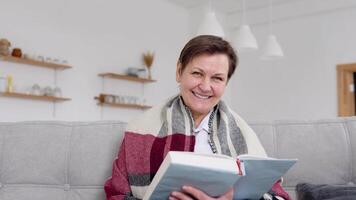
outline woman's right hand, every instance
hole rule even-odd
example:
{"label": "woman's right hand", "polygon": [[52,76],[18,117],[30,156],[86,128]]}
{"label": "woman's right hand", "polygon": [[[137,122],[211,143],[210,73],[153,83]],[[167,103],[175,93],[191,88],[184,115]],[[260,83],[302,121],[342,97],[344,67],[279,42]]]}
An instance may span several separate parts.
{"label": "woman's right hand", "polygon": [[195,200],[193,199],[200,200],[232,200],[233,198],[233,188],[230,188],[226,193],[221,196],[217,198],[214,198],[209,196],[202,191],[193,187],[189,186],[183,186],[181,192],[173,191],[169,197],[169,200]]}

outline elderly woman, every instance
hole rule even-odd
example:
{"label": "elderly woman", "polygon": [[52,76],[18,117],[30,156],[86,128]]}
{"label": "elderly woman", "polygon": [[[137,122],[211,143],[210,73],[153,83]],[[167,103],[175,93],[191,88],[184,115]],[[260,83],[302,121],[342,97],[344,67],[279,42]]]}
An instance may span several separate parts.
{"label": "elderly woman", "polygon": [[[221,100],[228,82],[235,70],[237,63],[237,57],[231,45],[220,37],[204,35],[193,38],[186,44],[181,53],[176,67],[176,79],[180,88],[180,93],[163,104],[153,108],[128,125],[118,156],[114,162],[112,175],[105,185],[105,189],[108,200],[129,199],[141,199],[167,153],[171,151],[189,151],[194,152],[223,154],[234,157],[246,153],[265,156],[266,154],[258,138],[251,128]],[[214,199],[203,192],[193,187],[183,186],[181,191],[172,191],[169,199],[175,200],[184,199]],[[264,195],[265,198],[271,198],[289,199],[288,195],[277,182],[268,194]],[[218,199],[232,199],[234,190],[230,189]]]}

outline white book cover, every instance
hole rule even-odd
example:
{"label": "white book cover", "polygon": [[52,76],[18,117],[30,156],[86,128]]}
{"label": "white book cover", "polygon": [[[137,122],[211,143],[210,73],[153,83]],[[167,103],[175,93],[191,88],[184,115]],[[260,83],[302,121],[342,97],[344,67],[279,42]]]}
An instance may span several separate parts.
{"label": "white book cover", "polygon": [[172,191],[181,191],[182,185],[189,185],[197,188],[209,195],[213,197],[222,196],[230,187],[234,186],[234,199],[244,199],[258,196],[260,197],[272,187],[274,182],[278,180],[297,160],[286,160],[257,157],[246,155],[242,155],[240,159],[241,163],[241,170],[242,176],[240,175],[240,170],[235,158],[223,155],[211,154],[199,154],[192,152],[178,152],[172,151],[167,154],[146,192],[143,200],[154,199],[167,199]]}
{"label": "white book cover", "polygon": [[167,199],[172,191],[180,191],[183,185],[191,185],[199,189],[212,196],[217,196],[226,192],[237,180],[241,176],[238,176],[239,170],[235,159],[224,155],[208,154],[210,155],[191,153],[193,152],[180,152],[170,151],[165,158],[147,190],[143,200],[152,199]]}

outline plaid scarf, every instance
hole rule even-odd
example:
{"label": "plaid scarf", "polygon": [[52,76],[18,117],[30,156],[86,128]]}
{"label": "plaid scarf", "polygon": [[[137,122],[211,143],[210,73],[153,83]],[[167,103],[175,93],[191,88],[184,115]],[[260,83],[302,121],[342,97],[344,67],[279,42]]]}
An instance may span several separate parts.
{"label": "plaid scarf", "polygon": [[[129,124],[119,151],[118,157],[114,163],[112,177],[105,183],[105,188],[107,199],[114,200],[121,199],[142,198],[164,158],[169,151],[194,151],[195,137],[193,130],[194,126],[194,122],[191,112],[184,104],[180,96],[175,96],[160,106],[155,107],[146,112],[137,119]],[[209,120],[209,143],[215,153],[228,155],[234,157],[238,155],[247,153],[255,155],[267,156],[259,140],[256,135],[246,122],[225,105],[224,101],[220,101],[214,108]]]}
{"label": "plaid scarf", "polygon": [[[209,121],[209,143],[214,153],[222,154],[227,155],[234,157],[238,155],[247,153],[247,148],[245,140],[237,123],[231,111],[227,107],[224,102],[221,101],[219,104],[214,107],[213,111],[210,116]],[[191,113],[189,108],[185,106],[181,97],[177,96],[167,102],[167,103],[162,110],[161,114],[163,121],[162,125],[158,133],[158,137],[162,138],[172,133],[183,133],[184,135],[193,136],[194,134],[194,121]]]}

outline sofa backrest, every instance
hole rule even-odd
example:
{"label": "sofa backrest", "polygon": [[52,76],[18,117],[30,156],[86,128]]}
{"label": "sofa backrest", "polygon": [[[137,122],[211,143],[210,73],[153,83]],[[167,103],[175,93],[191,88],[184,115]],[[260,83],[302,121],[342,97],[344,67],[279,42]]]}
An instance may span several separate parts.
{"label": "sofa backrest", "polygon": [[[103,185],[105,181],[111,174],[112,162],[116,156],[126,124],[121,122],[113,121],[91,122],[30,122],[0,123],[0,200],[32,199],[41,200],[51,199],[56,200],[98,200],[105,199]],[[316,121],[287,121],[271,123],[249,123],[261,140],[269,156],[280,158],[299,158],[298,163],[284,176],[284,186],[295,199],[294,187],[299,182],[339,184],[356,184],[356,118]]]}
{"label": "sofa backrest", "polygon": [[324,184],[355,185],[356,181],[356,118],[346,118],[344,119],[325,120],[313,121],[283,121],[272,123],[249,123],[259,137],[269,156],[279,158],[296,158],[299,160],[296,165],[292,167],[284,177],[284,187],[294,196],[294,188],[298,183],[305,182],[317,184]]}
{"label": "sofa backrest", "polygon": [[19,122],[15,123],[0,123],[0,200],[15,200],[24,199],[43,200],[47,199],[58,200],[98,200],[105,199],[103,188],[104,181],[111,175],[111,164],[117,153],[118,147],[126,124],[121,122]]}

